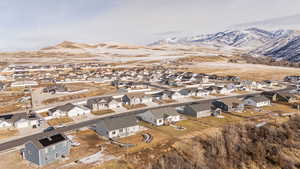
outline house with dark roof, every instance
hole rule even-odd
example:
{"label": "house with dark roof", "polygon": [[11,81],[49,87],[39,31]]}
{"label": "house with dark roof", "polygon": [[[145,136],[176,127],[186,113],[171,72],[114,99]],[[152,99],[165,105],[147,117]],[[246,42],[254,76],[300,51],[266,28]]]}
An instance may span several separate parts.
{"label": "house with dark roof", "polygon": [[184,106],[182,111],[180,111],[180,113],[197,118],[206,117],[211,116],[211,106],[212,106],[211,102],[202,102],[204,103],[200,103],[192,104]]}
{"label": "house with dark roof", "polygon": [[149,110],[143,113],[137,115],[137,117],[141,119],[142,120],[157,126],[166,125],[180,121],[180,115],[177,111],[175,107],[163,107],[165,108],[160,108]]}
{"label": "house with dark roof", "polygon": [[54,134],[54,135],[42,137],[40,138],[35,138],[25,144],[25,147],[22,151],[23,157],[27,160],[39,166],[44,166],[51,163],[68,156],[70,152],[71,143],[67,137],[63,134]]}
{"label": "house with dark roof", "polygon": [[262,95],[266,97],[272,101],[275,102],[283,102],[292,103],[296,101],[297,99],[297,98],[294,94],[286,92],[275,92],[272,91],[268,92],[263,92]]}
{"label": "house with dark roof", "polygon": [[244,102],[241,100],[235,97],[229,97],[231,98],[226,98],[218,100],[217,100],[213,102],[212,103],[215,108],[219,108],[220,109],[224,112],[240,112],[244,110]]}
{"label": "house with dark roof", "polygon": [[141,129],[142,128],[138,125],[138,121],[136,117],[134,116],[117,116],[119,117],[106,118],[100,121],[96,124],[96,132],[100,135],[110,139],[125,137],[132,135],[140,131]]}
{"label": "house with dark roof", "polygon": [[267,97],[260,95],[256,95],[258,96],[251,96],[244,99],[245,105],[253,106],[256,107],[260,107],[272,105],[271,104],[270,98],[269,100]]}
{"label": "house with dark roof", "polygon": [[122,103],[125,104],[129,105],[144,104],[152,102],[152,97],[143,93],[130,93],[128,94],[127,94],[122,97],[121,98]]}
{"label": "house with dark roof", "polygon": [[38,127],[40,124],[40,117],[39,119],[35,113],[28,114],[24,112],[25,113],[18,113],[14,114],[2,115],[0,117],[0,127],[12,127],[19,128],[34,127]]}

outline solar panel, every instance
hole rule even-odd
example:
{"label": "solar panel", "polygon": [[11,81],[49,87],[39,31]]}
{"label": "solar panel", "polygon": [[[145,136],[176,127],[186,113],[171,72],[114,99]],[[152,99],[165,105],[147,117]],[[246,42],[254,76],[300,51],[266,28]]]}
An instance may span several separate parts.
{"label": "solar panel", "polygon": [[50,137],[44,138],[39,140],[40,143],[45,147],[59,142],[65,140],[65,136],[64,138],[61,134],[58,134],[54,135]]}

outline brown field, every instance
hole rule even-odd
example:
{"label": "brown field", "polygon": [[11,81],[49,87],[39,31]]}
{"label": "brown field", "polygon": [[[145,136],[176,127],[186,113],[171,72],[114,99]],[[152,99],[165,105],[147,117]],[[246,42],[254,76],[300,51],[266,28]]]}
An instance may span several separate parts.
{"label": "brown field", "polygon": [[22,105],[15,103],[14,104],[10,104],[3,106],[0,107],[0,114],[8,113],[11,112],[15,111],[22,110]]}
{"label": "brown field", "polygon": [[97,89],[89,91],[90,92],[81,93],[79,94],[69,95],[58,97],[48,99],[43,101],[43,104],[49,104],[57,102],[67,101],[76,99],[80,99],[88,97],[97,96],[108,94],[114,93],[117,90],[114,87],[110,86],[102,86],[102,88]]}
{"label": "brown field", "polygon": [[7,138],[14,136],[18,134],[18,130],[12,129],[0,129],[0,139]]}
{"label": "brown field", "polygon": [[199,63],[193,66],[188,67],[186,71],[189,71],[197,73],[203,73],[221,75],[229,75],[238,76],[242,79],[254,80],[258,81],[267,80],[282,80],[285,76],[296,75],[300,75],[300,69],[298,68],[279,67],[275,66],[260,65],[248,64],[239,64],[227,63],[223,62],[223,63],[219,62],[211,63],[206,62],[204,63]]}
{"label": "brown field", "polygon": [[73,122],[73,119],[72,119],[68,117],[62,117],[58,118],[55,118],[47,121],[47,123],[51,126],[61,125],[64,124],[68,123]]}

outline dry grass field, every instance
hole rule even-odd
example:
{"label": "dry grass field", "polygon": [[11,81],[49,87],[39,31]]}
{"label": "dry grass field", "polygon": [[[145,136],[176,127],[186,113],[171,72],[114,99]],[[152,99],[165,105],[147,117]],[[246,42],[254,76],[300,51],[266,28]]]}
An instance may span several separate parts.
{"label": "dry grass field", "polygon": [[73,122],[73,119],[72,119],[68,117],[59,117],[61,118],[56,118],[48,120],[47,123],[51,126],[61,125],[64,124],[68,123]]}
{"label": "dry grass field", "polygon": [[43,101],[43,104],[50,104],[58,102],[67,101],[71,100],[80,99],[88,97],[98,96],[108,94],[114,93],[117,90],[114,87],[106,85],[106,86],[99,87],[99,89],[90,90],[90,91],[84,93],[69,95],[58,97],[48,99]]}
{"label": "dry grass field", "polygon": [[222,62],[204,62],[202,63],[198,63],[192,66],[187,67],[187,71],[189,71],[197,73],[204,73],[220,75],[232,75],[241,77],[241,79],[256,80],[256,81],[269,80],[282,80],[285,76],[296,75],[300,75],[300,69],[298,68],[279,67],[275,66],[260,65],[248,64],[238,64]]}
{"label": "dry grass field", "polygon": [[18,134],[18,130],[12,129],[0,129],[0,139],[8,138],[14,136]]}

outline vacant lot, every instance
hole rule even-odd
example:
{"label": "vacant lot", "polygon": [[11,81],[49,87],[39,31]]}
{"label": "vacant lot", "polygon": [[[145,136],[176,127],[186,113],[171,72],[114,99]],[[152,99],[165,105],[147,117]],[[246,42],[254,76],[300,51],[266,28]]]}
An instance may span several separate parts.
{"label": "vacant lot", "polygon": [[256,80],[256,81],[267,80],[282,80],[285,76],[294,75],[300,75],[300,69],[294,68],[283,67],[271,66],[264,65],[246,64],[238,64],[222,62],[204,62],[202,63],[198,63],[194,65],[188,67],[187,71],[191,71],[197,73],[204,73],[220,75],[230,75],[239,76],[243,79]]}
{"label": "vacant lot", "polygon": [[68,117],[62,117],[58,118],[55,118],[47,121],[47,123],[51,126],[61,125],[64,124],[68,123],[73,122],[73,119],[72,119]]}
{"label": "vacant lot", "polygon": [[12,129],[0,129],[0,139],[9,138],[9,137],[14,136],[18,134],[18,130]]}
{"label": "vacant lot", "polygon": [[60,97],[51,98],[43,101],[44,104],[49,104],[63,101],[67,101],[72,100],[86,98],[86,97],[99,96],[107,94],[111,94],[115,92],[117,90],[114,87],[107,85],[103,86],[98,88],[99,89],[94,89],[87,92],[78,94],[62,96]]}

